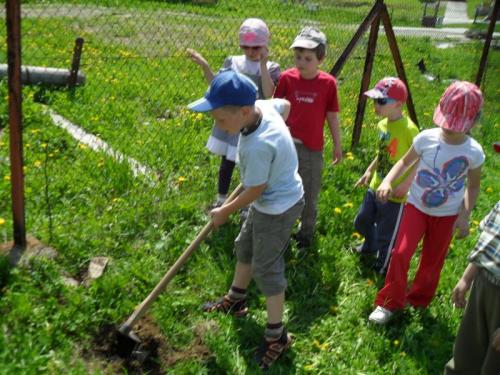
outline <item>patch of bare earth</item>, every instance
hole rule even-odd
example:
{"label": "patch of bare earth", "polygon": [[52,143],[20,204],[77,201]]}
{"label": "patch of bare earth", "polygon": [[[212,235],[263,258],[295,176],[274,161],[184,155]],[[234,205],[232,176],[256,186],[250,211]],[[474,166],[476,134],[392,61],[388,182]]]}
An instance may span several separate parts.
{"label": "patch of bare earth", "polygon": [[191,359],[202,361],[207,360],[213,355],[203,341],[207,334],[212,333],[218,330],[217,322],[211,321],[203,322],[193,328],[195,337],[189,345],[181,348],[177,348],[170,344],[167,339],[163,336],[155,322],[148,316],[144,316],[134,328],[134,332],[140,337],[141,343],[138,349],[145,356],[125,356],[121,351],[120,343],[121,337],[116,326],[110,324],[102,326],[92,343],[91,349],[84,351],[83,357],[92,368],[99,367],[106,373],[153,374],[164,374],[168,368],[180,361]]}

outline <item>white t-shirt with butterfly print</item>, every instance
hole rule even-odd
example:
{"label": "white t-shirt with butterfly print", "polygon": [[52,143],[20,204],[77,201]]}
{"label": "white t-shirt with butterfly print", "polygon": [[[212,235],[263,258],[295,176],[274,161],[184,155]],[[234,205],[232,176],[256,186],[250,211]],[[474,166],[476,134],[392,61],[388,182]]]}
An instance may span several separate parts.
{"label": "white t-shirt with butterfly print", "polygon": [[482,146],[469,135],[464,143],[457,145],[448,144],[441,138],[441,128],[431,128],[423,131],[414,138],[413,147],[420,157],[416,176],[411,186],[408,201],[424,213],[433,216],[449,216],[458,214],[464,195],[468,170],[477,168],[483,164],[485,157]]}

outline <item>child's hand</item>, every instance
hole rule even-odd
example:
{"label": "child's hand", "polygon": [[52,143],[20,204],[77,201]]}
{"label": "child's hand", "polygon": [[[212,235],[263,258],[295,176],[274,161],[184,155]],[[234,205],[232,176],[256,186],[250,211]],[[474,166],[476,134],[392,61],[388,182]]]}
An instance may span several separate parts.
{"label": "child's hand", "polygon": [[410,186],[405,184],[399,184],[393,191],[392,196],[396,198],[405,198],[409,190]]}
{"label": "child's hand", "polygon": [[268,47],[264,46],[263,45],[260,49],[260,63],[266,64],[268,61],[269,54],[269,50]]}
{"label": "child's hand", "polygon": [[189,48],[186,50],[188,55],[191,59],[193,61],[197,64],[201,66],[208,66],[208,62],[206,60],[201,54],[196,51],[192,49]]}
{"label": "child's hand", "polygon": [[495,351],[500,353],[500,328],[497,328],[493,335],[492,343],[492,347],[493,347]]}
{"label": "child's hand", "polygon": [[469,234],[469,219],[468,215],[459,214],[458,218],[457,219],[454,224],[453,231],[453,232],[457,234],[454,236],[458,239],[466,238]]}
{"label": "child's hand", "polygon": [[464,308],[466,304],[466,300],[465,296],[471,285],[470,282],[468,282],[462,278],[458,281],[458,282],[454,289],[452,293],[452,300],[454,304],[455,307]]}
{"label": "child's hand", "polygon": [[389,197],[391,196],[392,192],[392,188],[390,184],[384,180],[379,186],[376,192],[377,199],[381,201],[382,203],[386,203]]}
{"label": "child's hand", "polygon": [[335,147],[335,149],[333,153],[333,157],[332,164],[335,165],[339,164],[342,160],[343,159],[342,150],[339,148]]}
{"label": "child's hand", "polygon": [[211,216],[214,227],[216,229],[222,225],[227,222],[229,216],[223,206],[214,209],[210,211],[210,216]]}
{"label": "child's hand", "polygon": [[354,187],[366,186],[369,184],[372,177],[372,172],[368,171],[367,170],[355,184]]}

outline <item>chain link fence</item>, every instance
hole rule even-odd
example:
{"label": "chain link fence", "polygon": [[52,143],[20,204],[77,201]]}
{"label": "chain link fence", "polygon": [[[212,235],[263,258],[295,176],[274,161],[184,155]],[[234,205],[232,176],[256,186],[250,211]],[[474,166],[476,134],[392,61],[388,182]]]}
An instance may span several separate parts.
{"label": "chain link fence", "polygon": [[[103,247],[118,256],[126,249],[148,248],[154,243],[176,243],[193,230],[178,224],[189,217],[196,226],[206,221],[204,210],[215,194],[218,162],[203,148],[213,123],[207,116],[187,112],[185,105],[203,94],[207,86],[200,69],[187,57],[186,48],[194,48],[205,57],[216,72],[227,56],[242,54],[238,44],[238,28],[246,17],[264,18],[271,32],[270,59],[279,63],[282,70],[293,66],[293,52],[288,49],[295,36],[303,26],[317,26],[326,34],[329,42],[323,70],[329,71],[375,2],[366,0],[245,0],[141,1],[137,0],[69,1],[48,1],[24,1],[22,5],[22,65],[70,69],[75,38],[84,38],[81,68],[87,82],[73,90],[40,85],[24,87],[24,131],[27,228],[38,237],[74,253],[68,259],[84,262],[80,250],[85,248],[97,254]],[[458,79],[474,80],[483,42],[444,37],[438,29],[435,33],[419,31],[424,5],[420,0],[386,0],[395,30],[421,125],[430,127],[433,109],[448,80]],[[344,147],[348,148],[363,69],[368,38],[368,31],[352,54],[338,77]],[[372,84],[382,76],[397,74],[385,37],[381,31],[372,76]],[[7,159],[8,138],[4,134],[0,140],[2,189],[1,218],[9,222],[9,175]],[[487,97],[498,98],[498,66],[488,67],[485,90]],[[369,144],[374,135],[375,118],[368,107],[362,144]],[[0,63],[7,63],[5,30],[1,30]],[[2,129],[7,123],[7,107],[3,104],[0,119]],[[6,83],[2,80],[0,87],[2,96],[7,96]],[[5,240],[10,236],[7,230],[2,231]],[[327,141],[327,150],[331,149],[331,140]],[[425,68],[416,66],[422,60]]]}

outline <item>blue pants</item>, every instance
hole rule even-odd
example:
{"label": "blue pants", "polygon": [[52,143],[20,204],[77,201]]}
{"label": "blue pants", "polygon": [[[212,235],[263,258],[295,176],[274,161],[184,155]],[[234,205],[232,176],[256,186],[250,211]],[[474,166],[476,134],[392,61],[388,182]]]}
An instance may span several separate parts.
{"label": "blue pants", "polygon": [[378,252],[375,268],[381,273],[385,273],[388,266],[392,248],[394,245],[403,209],[404,204],[389,201],[385,203],[378,201],[373,190],[369,189],[366,193],[362,204],[354,221],[355,228],[365,239],[361,249],[361,253],[374,253]]}

